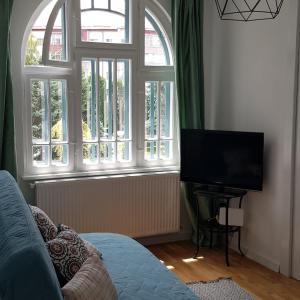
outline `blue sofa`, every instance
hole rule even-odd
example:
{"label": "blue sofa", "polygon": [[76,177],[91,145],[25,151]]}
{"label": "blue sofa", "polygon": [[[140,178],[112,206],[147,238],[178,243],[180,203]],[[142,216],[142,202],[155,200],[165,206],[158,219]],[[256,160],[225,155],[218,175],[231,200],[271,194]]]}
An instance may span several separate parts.
{"label": "blue sofa", "polygon": [[[63,299],[57,277],[43,240],[32,216],[31,212],[14,179],[5,171],[0,171],[0,300],[58,300]],[[139,300],[168,299],[177,300],[187,299],[191,300],[198,299],[193,293],[168,270],[144,247],[132,239],[123,235],[106,233],[86,233],[80,235],[95,245],[103,254],[103,260],[117,290],[119,299],[135,299]]]}

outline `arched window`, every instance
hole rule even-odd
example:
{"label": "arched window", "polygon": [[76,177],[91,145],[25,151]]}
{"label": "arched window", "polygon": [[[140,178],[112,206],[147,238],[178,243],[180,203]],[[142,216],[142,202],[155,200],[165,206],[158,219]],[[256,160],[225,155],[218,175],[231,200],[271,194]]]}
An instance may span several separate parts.
{"label": "arched window", "polygon": [[119,172],[142,168],[175,166],[178,160],[177,152],[174,99],[174,73],[171,48],[167,29],[170,25],[163,11],[152,1],[130,0],[52,0],[46,2],[43,10],[33,23],[27,42],[25,57],[26,92],[29,110],[24,112],[28,121],[25,128],[29,138],[26,144],[26,158],[25,169],[26,175],[73,172]]}

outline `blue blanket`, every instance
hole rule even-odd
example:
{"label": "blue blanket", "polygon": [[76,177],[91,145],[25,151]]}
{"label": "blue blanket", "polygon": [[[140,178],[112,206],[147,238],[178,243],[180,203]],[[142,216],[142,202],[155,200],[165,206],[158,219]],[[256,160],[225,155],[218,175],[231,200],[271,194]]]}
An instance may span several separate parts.
{"label": "blue blanket", "polygon": [[164,300],[184,300],[182,299],[191,300],[198,299],[187,286],[183,283],[170,271],[151,253],[144,247],[134,240],[126,236],[117,234],[105,233],[88,233],[86,234],[81,234],[82,237],[95,245],[103,254],[103,261],[116,287],[118,294],[120,300],[153,300],[157,299]]}

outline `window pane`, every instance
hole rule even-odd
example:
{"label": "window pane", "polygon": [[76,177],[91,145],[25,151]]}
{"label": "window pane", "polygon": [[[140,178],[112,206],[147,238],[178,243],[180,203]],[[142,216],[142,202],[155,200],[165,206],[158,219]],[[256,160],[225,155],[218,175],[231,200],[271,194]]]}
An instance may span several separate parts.
{"label": "window pane", "polygon": [[81,11],[81,40],[87,42],[110,43],[129,43],[129,31],[127,17],[119,14],[108,11],[94,10],[88,11]]}
{"label": "window pane", "polygon": [[65,5],[63,5],[61,9],[59,11],[53,27],[53,31],[52,31],[49,49],[49,59],[52,60],[61,61],[65,61],[67,60],[67,56],[66,33],[66,22],[65,9]]}
{"label": "window pane", "polygon": [[92,7],[91,2],[91,0],[80,0],[81,9],[90,9]]}
{"label": "window pane", "polygon": [[124,161],[130,161],[131,159],[131,143],[129,142],[118,142],[117,145],[118,149],[117,154],[117,160],[121,162]]}
{"label": "window pane", "polygon": [[145,159],[148,160],[157,160],[158,156],[158,142],[154,141],[146,141],[145,144]]}
{"label": "window pane", "polygon": [[53,0],[49,2],[49,3],[41,13],[37,19],[36,20],[33,26],[27,42],[27,46],[25,56],[25,65],[37,65],[41,64],[42,60],[42,54],[44,38],[45,33],[48,20],[54,6],[57,2],[57,0]]}
{"label": "window pane", "polygon": [[145,87],[145,106],[146,110],[145,111],[145,133],[146,139],[150,139],[157,138],[158,105],[157,93],[158,87],[158,82],[146,82]]}
{"label": "window pane", "polygon": [[67,165],[68,163],[68,145],[54,145],[51,147],[52,157],[52,165],[58,165],[56,166]]}
{"label": "window pane", "polygon": [[169,65],[171,64],[169,50],[167,39],[160,27],[154,18],[146,10],[145,23],[145,65],[154,66],[158,66]]}
{"label": "window pane", "polygon": [[82,60],[82,77],[81,88],[82,122],[82,133],[84,141],[97,141],[97,109],[96,92],[97,94],[96,87],[96,65],[97,61],[92,59],[93,60]]}
{"label": "window pane", "polygon": [[97,8],[108,9],[108,0],[94,0],[94,8]]}
{"label": "window pane", "polygon": [[172,151],[172,141],[161,141],[160,144],[160,159],[164,160],[168,160],[172,159],[173,154]]}
{"label": "window pane", "polygon": [[104,162],[114,162],[115,160],[115,143],[101,143],[100,146],[100,160]]}
{"label": "window pane", "polygon": [[126,9],[127,6],[128,8],[128,0],[111,0],[111,10],[116,11],[124,15],[125,15]]}
{"label": "window pane", "polygon": [[163,138],[170,138],[171,136],[171,131],[172,127],[171,120],[171,96],[172,98],[171,91],[172,93],[171,87],[171,83],[169,82],[163,82],[161,83],[160,92],[160,137]]}
{"label": "window pane", "polygon": [[51,110],[51,137],[52,141],[67,141],[67,109],[66,88],[66,84],[65,80],[50,80],[50,88]]}
{"label": "window pane", "polygon": [[114,113],[113,96],[114,98],[113,91],[113,80],[114,76],[113,72],[114,68],[114,64],[112,60],[100,60],[99,63],[99,105],[100,135],[102,139],[107,139],[111,140],[114,139]]}
{"label": "window pane", "polygon": [[129,139],[129,63],[128,59],[123,61],[118,61],[117,64],[117,139]]}
{"label": "window pane", "polygon": [[49,146],[47,145],[41,145],[37,146],[33,146],[32,148],[33,154],[33,162],[34,166],[41,166],[41,167],[50,165],[49,164]]}
{"label": "window pane", "polygon": [[90,144],[84,143],[83,146],[83,162],[86,164],[97,164],[98,162],[98,144]]}
{"label": "window pane", "polygon": [[35,143],[42,142],[49,142],[49,109],[48,96],[47,81],[41,80],[31,80],[31,94],[32,116],[32,138]]}

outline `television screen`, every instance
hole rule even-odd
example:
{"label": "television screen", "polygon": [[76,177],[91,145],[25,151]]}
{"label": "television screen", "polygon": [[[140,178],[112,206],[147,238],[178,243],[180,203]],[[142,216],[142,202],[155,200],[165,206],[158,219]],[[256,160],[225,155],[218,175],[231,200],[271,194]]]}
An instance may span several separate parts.
{"label": "television screen", "polygon": [[264,137],[264,133],[226,131],[183,129],[181,132],[181,181],[201,183],[201,184],[251,190],[262,190],[263,172],[263,159]]}

